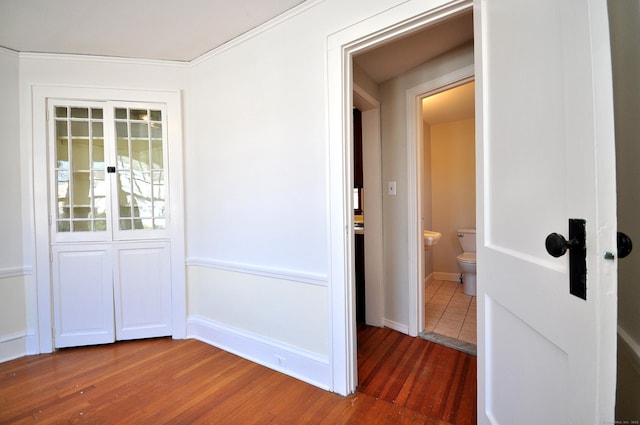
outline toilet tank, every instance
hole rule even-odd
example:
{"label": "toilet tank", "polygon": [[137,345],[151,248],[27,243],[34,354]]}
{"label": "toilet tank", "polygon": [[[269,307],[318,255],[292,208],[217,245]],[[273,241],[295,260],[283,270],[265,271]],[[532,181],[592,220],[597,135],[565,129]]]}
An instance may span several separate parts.
{"label": "toilet tank", "polygon": [[476,229],[462,228],[457,230],[457,235],[460,245],[464,252],[476,252]]}

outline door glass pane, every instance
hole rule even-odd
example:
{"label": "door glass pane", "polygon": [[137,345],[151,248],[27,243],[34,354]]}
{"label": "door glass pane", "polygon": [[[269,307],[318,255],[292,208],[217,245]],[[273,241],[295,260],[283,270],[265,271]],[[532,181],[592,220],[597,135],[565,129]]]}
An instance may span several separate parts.
{"label": "door glass pane", "polygon": [[56,156],[57,168],[64,169],[69,169],[69,147],[67,127],[67,121],[56,121]]}
{"label": "door glass pane", "polygon": [[105,169],[104,147],[104,143],[103,126],[102,122],[93,122],[92,125],[93,151],[92,149],[92,169]]}
{"label": "door glass pane", "polygon": [[147,109],[132,109],[129,111],[130,119],[133,120],[143,120],[148,121],[149,114]]}
{"label": "door glass pane", "polygon": [[160,170],[164,168],[164,158],[162,144],[162,128],[155,123],[151,125],[151,165],[154,170]]}
{"label": "door glass pane", "polygon": [[106,219],[107,215],[107,197],[106,199],[107,190],[104,171],[99,170],[93,172],[92,184],[91,213],[92,218],[97,219]]}
{"label": "door glass pane", "polygon": [[57,182],[57,216],[58,220],[70,218],[70,198],[69,187],[70,189],[69,172],[66,170],[58,170],[56,174]]}
{"label": "door glass pane", "polygon": [[118,192],[119,214],[120,218],[127,218],[132,217],[131,206],[131,179],[129,173],[123,170],[119,171],[118,186]]}
{"label": "door glass pane", "polygon": [[63,106],[57,106],[59,107],[55,107],[55,114],[56,118],[60,117],[63,118],[67,117],[68,113],[68,108]]}
{"label": "door glass pane", "polygon": [[115,108],[116,122],[117,153],[118,171],[118,182],[119,222],[120,230],[161,229],[165,228],[165,193],[162,122],[162,114],[159,110]]}
{"label": "door glass pane", "polygon": [[126,120],[127,118],[127,109],[123,108],[115,108],[115,118],[118,119],[122,119]]}
{"label": "door glass pane", "polygon": [[85,108],[71,107],[70,110],[72,119],[73,118],[88,118],[89,116],[89,108]]}
{"label": "door glass pane", "polygon": [[152,180],[153,182],[153,206],[154,228],[165,228],[165,190],[164,171],[154,171]]}
{"label": "door glass pane", "polygon": [[[56,231],[61,232],[78,232],[105,231],[107,213],[104,150],[104,142],[102,110],[98,108],[57,106],[55,110],[55,169],[57,205],[56,212]],[[100,224],[96,224],[96,219],[100,219]]]}

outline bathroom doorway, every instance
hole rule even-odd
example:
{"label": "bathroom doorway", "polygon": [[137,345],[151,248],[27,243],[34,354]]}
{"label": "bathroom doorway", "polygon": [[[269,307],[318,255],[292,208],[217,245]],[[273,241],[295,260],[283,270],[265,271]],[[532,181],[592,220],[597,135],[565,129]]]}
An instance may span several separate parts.
{"label": "bathroom doorway", "polygon": [[[423,328],[420,337],[476,355],[475,243],[462,250],[462,238],[475,236],[476,219],[475,184],[475,82],[466,78],[461,81],[429,93],[421,99],[421,112],[418,125],[422,130],[420,139],[418,143],[422,143],[422,166],[419,166],[422,198],[419,207],[423,230],[435,232],[436,238],[425,238],[423,253]],[[465,268],[464,276],[459,262],[462,254],[473,259]]]}

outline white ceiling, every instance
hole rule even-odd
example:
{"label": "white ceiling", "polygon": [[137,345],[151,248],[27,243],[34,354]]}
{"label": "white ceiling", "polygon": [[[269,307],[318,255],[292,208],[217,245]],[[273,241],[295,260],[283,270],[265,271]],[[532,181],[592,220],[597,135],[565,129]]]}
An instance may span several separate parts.
{"label": "white ceiling", "polygon": [[430,26],[425,29],[412,33],[408,36],[388,43],[354,56],[354,62],[370,76],[375,82],[380,83],[402,74],[415,67],[447,52],[468,43],[473,41],[473,14],[468,12]]}
{"label": "white ceiling", "polygon": [[[305,0],[157,0],[150,1],[134,0],[0,0],[0,46],[20,52],[73,54],[180,61],[190,61],[254,28],[303,3]],[[473,40],[473,25],[471,12],[455,17],[357,55],[353,60],[378,83],[386,81],[446,52]],[[468,107],[450,97],[448,103],[442,103],[437,116],[442,117],[447,108],[451,113],[468,114]],[[442,119],[432,115],[428,120],[433,123]]]}
{"label": "white ceiling", "polygon": [[190,61],[300,4],[306,0],[155,0],[151,1],[133,0],[0,0],[0,46],[20,52],[57,53],[184,61]]}

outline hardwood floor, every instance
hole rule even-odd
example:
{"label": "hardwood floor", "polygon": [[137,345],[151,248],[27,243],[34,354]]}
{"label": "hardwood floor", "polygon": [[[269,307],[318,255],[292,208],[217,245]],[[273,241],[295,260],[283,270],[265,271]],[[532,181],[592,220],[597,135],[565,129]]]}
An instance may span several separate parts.
{"label": "hardwood floor", "polygon": [[59,350],[53,354],[26,357],[0,364],[0,424],[354,424],[395,424],[464,425],[476,423],[476,357],[417,338],[412,338],[387,329],[359,326],[358,331],[358,354],[359,388],[355,394],[343,398],[195,340],[156,339],[124,342],[109,345]]}

